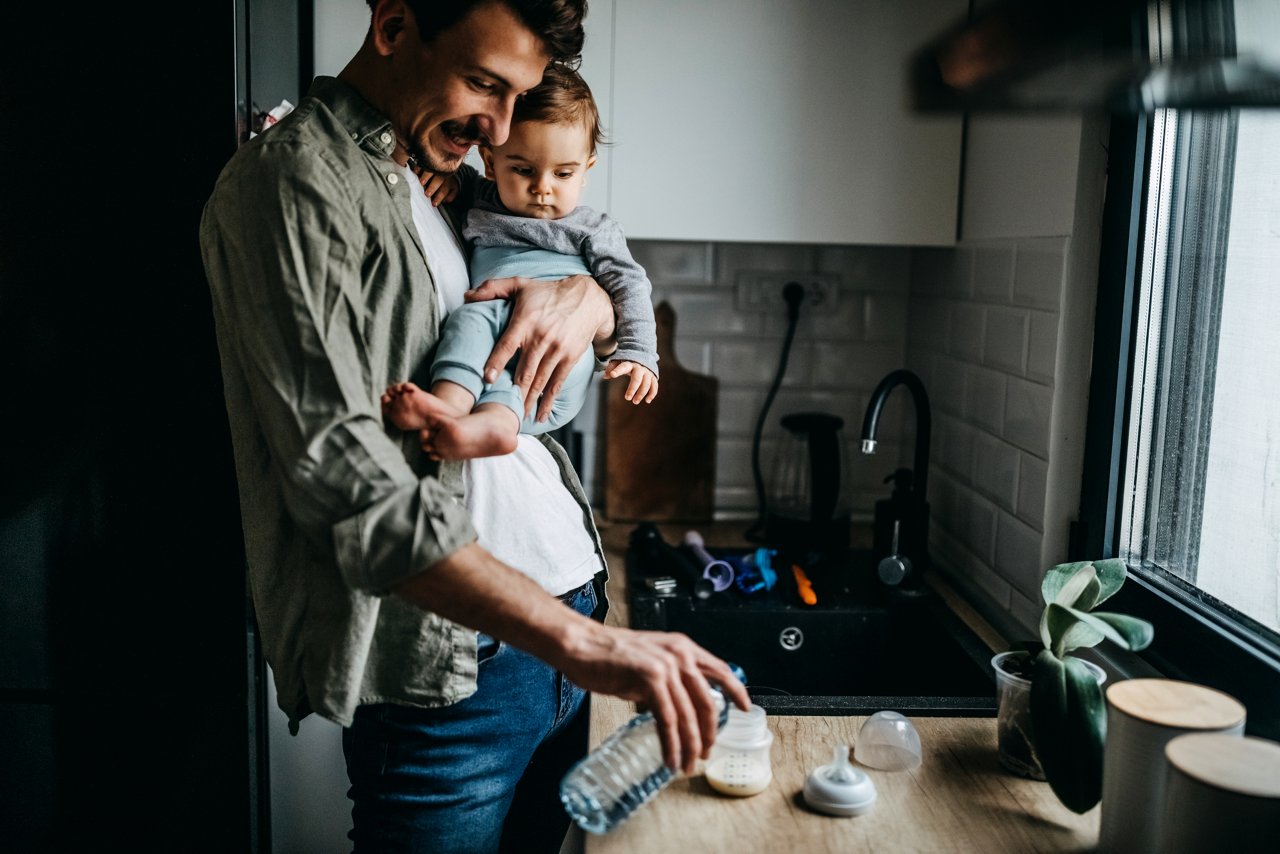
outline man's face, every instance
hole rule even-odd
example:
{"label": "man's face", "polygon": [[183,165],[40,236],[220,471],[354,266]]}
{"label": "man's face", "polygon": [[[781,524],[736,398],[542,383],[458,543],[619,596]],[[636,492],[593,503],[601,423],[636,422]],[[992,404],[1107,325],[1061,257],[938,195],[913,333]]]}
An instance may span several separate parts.
{"label": "man's face", "polygon": [[505,143],[482,151],[488,177],[496,182],[499,195],[505,207],[519,216],[543,219],[560,219],[575,208],[585,183],[586,172],[594,163],[588,131],[581,123],[561,124],[527,121],[513,126]]}
{"label": "man's face", "polygon": [[539,84],[549,59],[539,39],[502,3],[486,3],[428,44],[422,44],[415,24],[407,26],[392,58],[396,96],[392,119],[410,153],[426,168],[438,172],[455,172],[472,146],[483,140],[499,145],[507,139],[515,97]]}

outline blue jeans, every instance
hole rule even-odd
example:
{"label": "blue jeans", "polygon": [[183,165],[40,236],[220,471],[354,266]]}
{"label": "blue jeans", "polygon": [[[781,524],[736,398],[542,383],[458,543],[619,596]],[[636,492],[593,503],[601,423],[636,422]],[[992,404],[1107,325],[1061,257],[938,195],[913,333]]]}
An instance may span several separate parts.
{"label": "blue jeans", "polygon": [[[589,712],[585,692],[541,660],[481,633],[478,637],[478,689],[472,696],[447,707],[425,709],[389,704],[361,706],[343,736],[353,810],[352,840],[356,854],[388,854],[392,852],[558,852],[570,822],[558,796],[560,779],[587,752]],[[561,599],[578,612],[589,616],[596,608],[595,588],[590,584]]]}

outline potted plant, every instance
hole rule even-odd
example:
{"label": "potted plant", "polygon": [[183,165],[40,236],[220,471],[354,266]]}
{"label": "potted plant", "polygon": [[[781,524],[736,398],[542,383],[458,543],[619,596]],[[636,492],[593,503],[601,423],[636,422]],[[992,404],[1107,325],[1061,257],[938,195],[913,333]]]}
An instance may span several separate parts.
{"label": "potted plant", "polygon": [[1040,588],[1045,605],[1039,625],[1040,643],[1029,643],[993,657],[999,689],[999,750],[1002,764],[1019,774],[1047,780],[1058,799],[1073,812],[1084,813],[1098,803],[1101,794],[1103,750],[1106,732],[1106,708],[1101,686],[1106,672],[1070,652],[1095,646],[1106,638],[1125,650],[1140,650],[1152,643],[1153,625],[1131,616],[1092,610],[1119,590],[1127,577],[1123,559],[1062,563],[1046,572]]}

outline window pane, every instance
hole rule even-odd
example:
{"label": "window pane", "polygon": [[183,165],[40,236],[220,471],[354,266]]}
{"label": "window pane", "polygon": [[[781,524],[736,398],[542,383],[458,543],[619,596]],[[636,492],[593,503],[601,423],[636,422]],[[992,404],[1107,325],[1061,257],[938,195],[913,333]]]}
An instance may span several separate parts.
{"label": "window pane", "polygon": [[[1280,147],[1280,109],[1205,113],[1161,111],[1153,116],[1139,300],[1135,317],[1135,354],[1120,550],[1131,562],[1175,577],[1213,604],[1222,604],[1274,631],[1280,631],[1280,329]],[[1280,43],[1280,4],[1236,0],[1233,22],[1214,30],[1244,57]],[[1157,3],[1151,17],[1153,53],[1188,49],[1177,17],[1178,3]]]}

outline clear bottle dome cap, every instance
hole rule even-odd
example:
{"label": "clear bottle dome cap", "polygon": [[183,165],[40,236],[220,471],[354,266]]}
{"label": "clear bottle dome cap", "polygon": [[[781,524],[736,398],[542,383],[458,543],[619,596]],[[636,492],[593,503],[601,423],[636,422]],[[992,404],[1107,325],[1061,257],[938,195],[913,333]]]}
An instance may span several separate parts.
{"label": "clear bottle dome cap", "polygon": [[816,811],[839,816],[856,816],[867,812],[873,805],[876,798],[876,790],[874,784],[866,773],[855,768],[848,760],[849,749],[847,745],[837,745],[834,750],[832,763],[818,768],[807,777],[803,793],[805,802]]}
{"label": "clear bottle dome cap", "polygon": [[908,718],[895,711],[881,711],[869,716],[860,729],[856,744],[855,757],[858,762],[869,767],[889,771],[911,770],[922,763],[922,748],[918,732]]}

